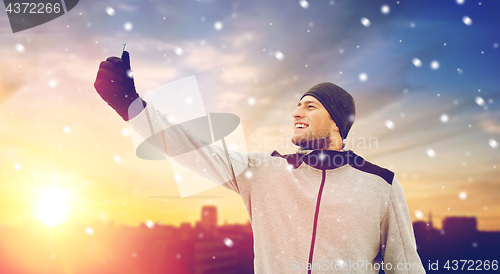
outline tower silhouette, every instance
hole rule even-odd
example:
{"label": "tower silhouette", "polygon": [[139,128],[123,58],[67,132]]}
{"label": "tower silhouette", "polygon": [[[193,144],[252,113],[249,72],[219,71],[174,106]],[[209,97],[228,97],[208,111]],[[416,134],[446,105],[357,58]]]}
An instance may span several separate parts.
{"label": "tower silhouette", "polygon": [[202,208],[201,217],[201,225],[205,230],[209,231],[213,229],[217,226],[217,208],[214,206],[205,206]]}

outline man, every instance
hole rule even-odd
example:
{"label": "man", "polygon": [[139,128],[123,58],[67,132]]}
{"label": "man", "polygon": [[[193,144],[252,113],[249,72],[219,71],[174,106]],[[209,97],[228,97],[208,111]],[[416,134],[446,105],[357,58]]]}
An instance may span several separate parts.
{"label": "man", "polygon": [[343,143],[354,121],[355,111],[354,101],[350,94],[338,86],[331,83],[319,83],[304,94],[292,115],[294,119],[294,133],[292,142],[299,147],[296,154],[282,155],[275,151],[271,153],[252,152],[245,154],[228,151],[217,146],[204,143],[190,132],[175,124],[169,116],[157,111],[152,104],[144,102],[135,91],[133,79],[126,76],[130,66],[129,52],[124,52],[123,58],[111,57],[101,63],[95,84],[96,91],[135,130],[144,136],[153,136],[147,141],[168,154],[174,154],[170,149],[198,152],[176,155],[174,159],[202,176],[236,192],[242,197],[250,218],[254,235],[255,273],[322,273],[339,271],[345,273],[378,273],[381,268],[387,273],[426,273],[417,253],[413,230],[403,191],[393,172],[370,163],[347,148]]}

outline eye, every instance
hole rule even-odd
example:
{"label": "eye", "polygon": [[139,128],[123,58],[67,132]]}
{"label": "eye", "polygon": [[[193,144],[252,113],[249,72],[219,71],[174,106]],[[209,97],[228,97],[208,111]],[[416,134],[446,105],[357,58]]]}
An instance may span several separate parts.
{"label": "eye", "polygon": [[310,105],[309,104],[308,108],[316,108],[314,106]]}

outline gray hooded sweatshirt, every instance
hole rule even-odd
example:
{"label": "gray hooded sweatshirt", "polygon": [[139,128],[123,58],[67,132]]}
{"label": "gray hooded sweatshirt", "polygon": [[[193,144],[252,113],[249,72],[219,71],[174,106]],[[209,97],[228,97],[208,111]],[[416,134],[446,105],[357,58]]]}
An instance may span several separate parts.
{"label": "gray hooded sweatshirt", "polygon": [[140,114],[129,121],[129,125],[150,144],[167,154],[178,163],[222,186],[238,193],[245,204],[252,226],[254,238],[254,273],[378,273],[381,267],[387,273],[426,273],[417,252],[411,220],[402,187],[394,172],[370,163],[345,146],[341,151],[323,150],[307,151],[299,149],[296,154],[282,155],[276,151],[269,153],[256,152],[238,153],[203,141],[182,126],[174,123],[170,117],[156,110],[152,103],[148,102],[146,107]]}

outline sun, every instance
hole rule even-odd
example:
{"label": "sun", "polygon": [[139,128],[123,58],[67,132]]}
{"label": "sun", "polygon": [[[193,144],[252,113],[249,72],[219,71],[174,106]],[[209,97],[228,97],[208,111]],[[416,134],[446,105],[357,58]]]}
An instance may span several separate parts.
{"label": "sun", "polygon": [[54,227],[62,223],[66,222],[70,209],[68,202],[69,193],[63,191],[54,187],[47,191],[41,192],[40,199],[35,203],[36,207],[34,210],[35,219],[39,220],[45,225],[49,227]]}

